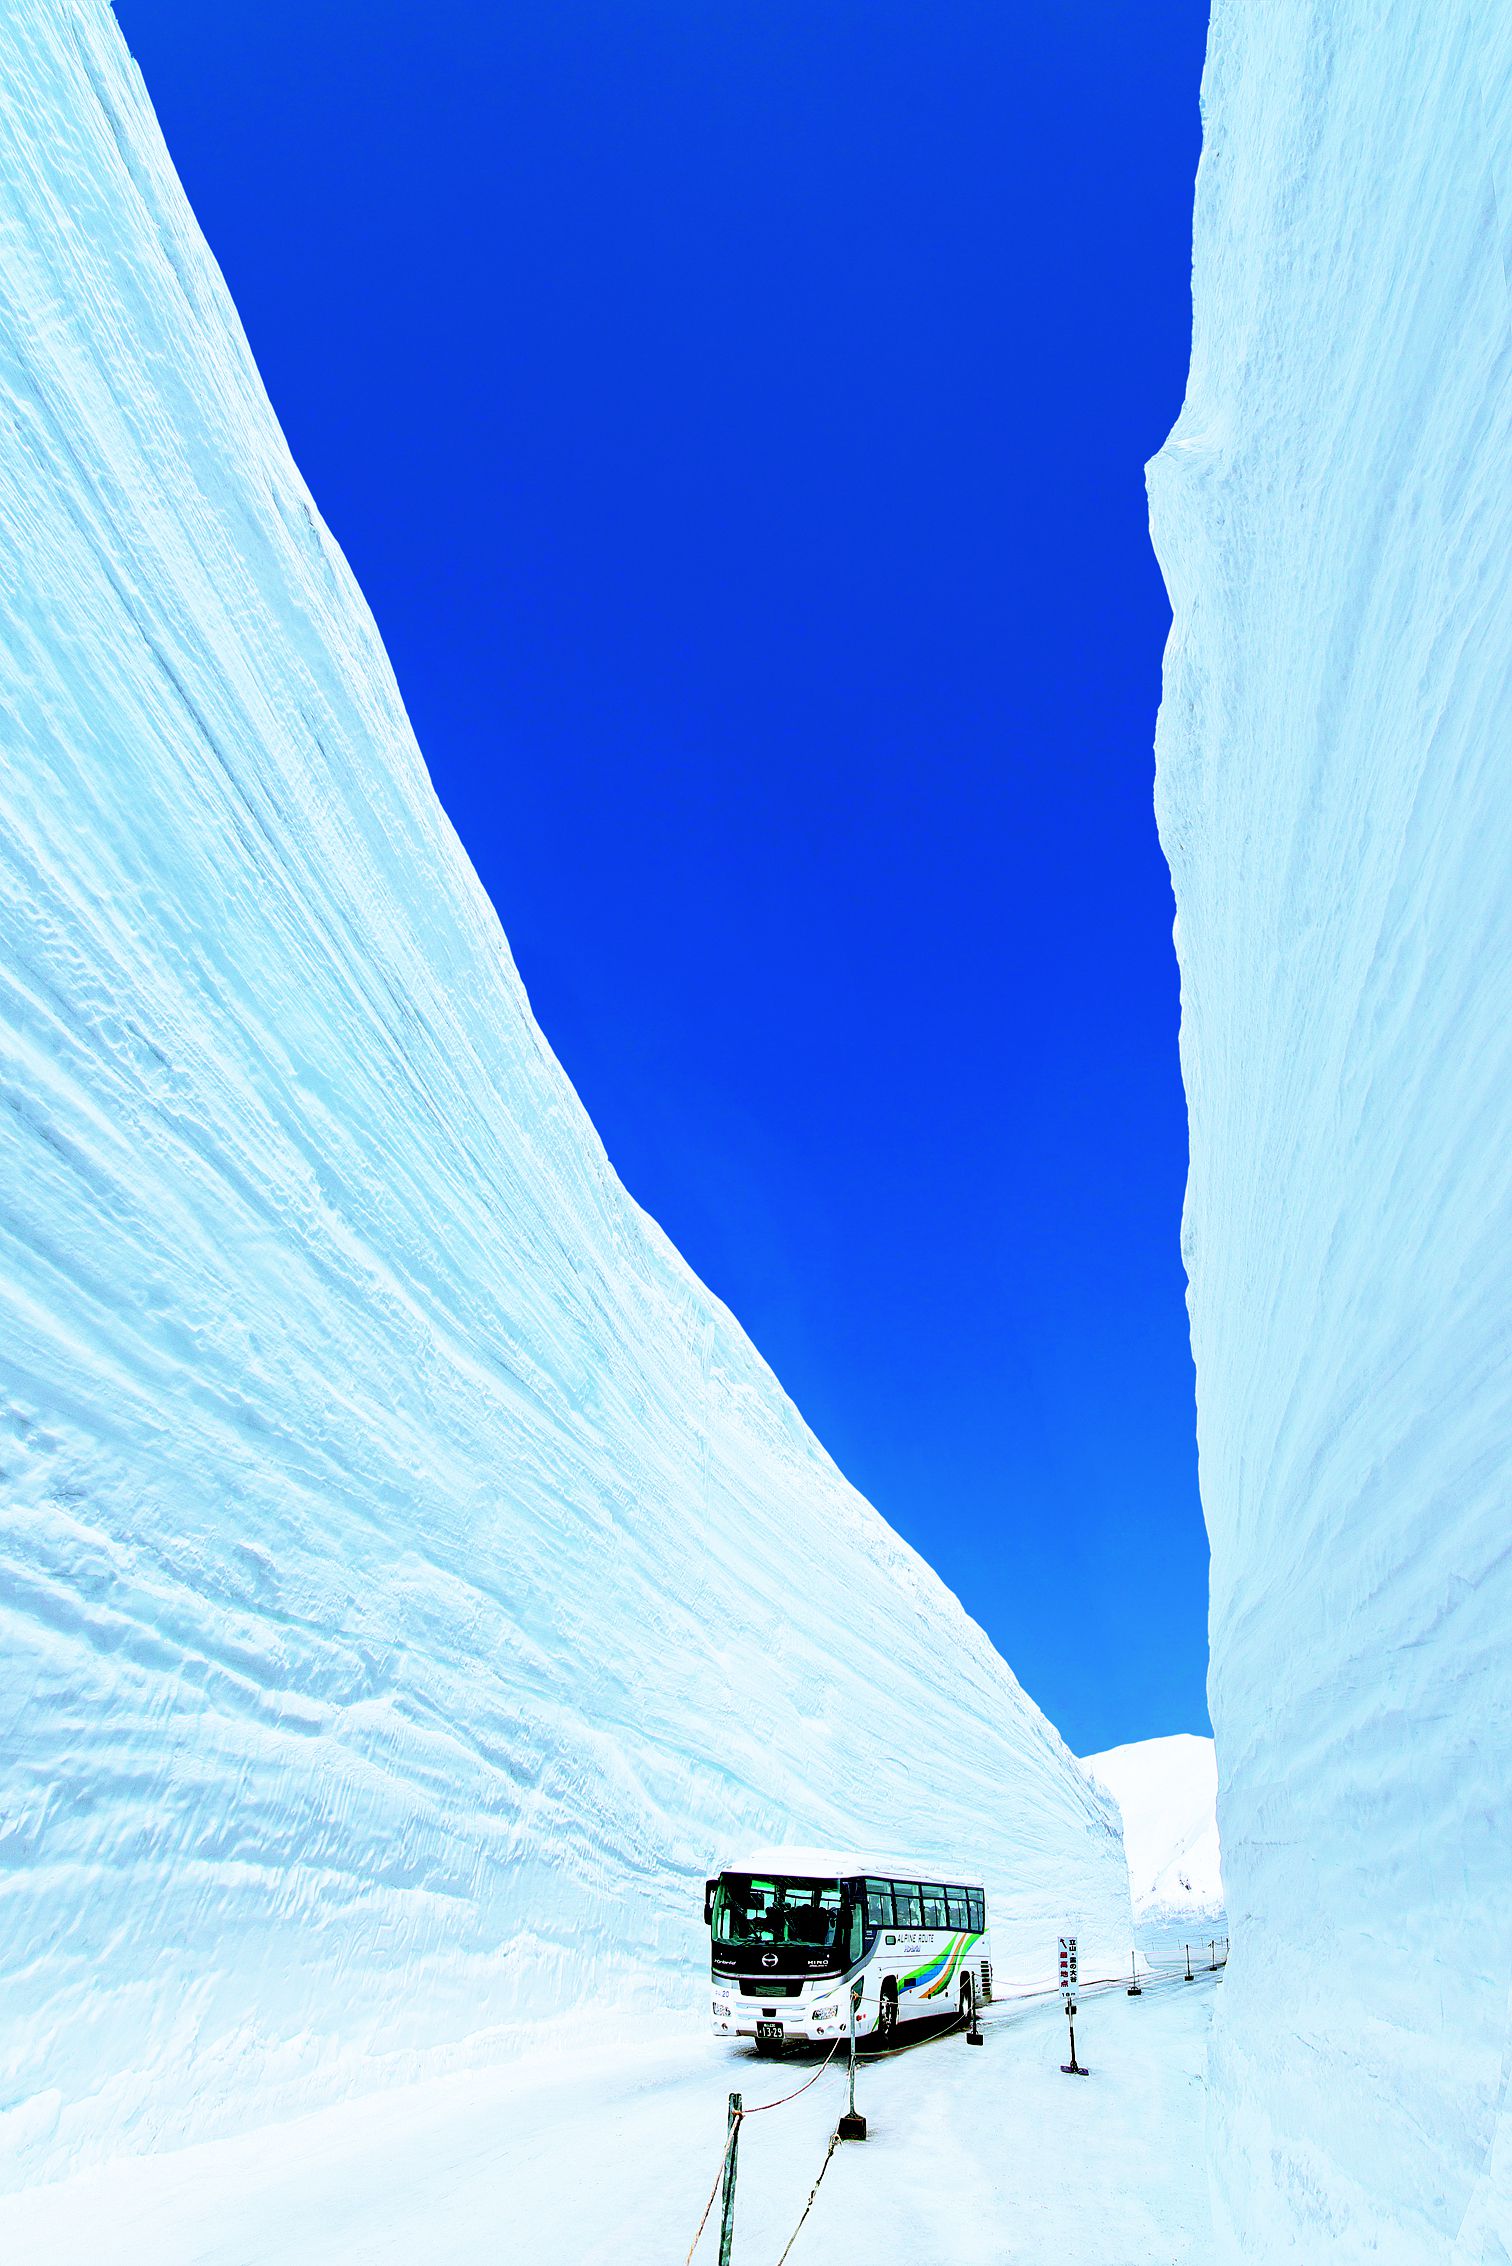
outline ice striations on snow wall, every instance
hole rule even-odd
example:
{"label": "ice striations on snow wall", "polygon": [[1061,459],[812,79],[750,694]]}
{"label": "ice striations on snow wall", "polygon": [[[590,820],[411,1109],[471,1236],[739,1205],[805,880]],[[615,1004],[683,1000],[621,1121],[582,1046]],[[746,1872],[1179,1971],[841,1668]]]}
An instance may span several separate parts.
{"label": "ice striations on snow wall", "polygon": [[1512,2252],[1512,1671],[1512,384],[1512,11],[1455,0],[1218,0],[1205,79],[1206,141],[1196,201],[1193,365],[1183,413],[1151,471],[1154,532],[1175,608],[1159,737],[1158,814],[1176,891],[1192,1158],[1185,1224],[1204,1496],[1212,1543],[1212,1679],[1224,1874],[1233,1938],[1214,2061],[1219,2194],[1243,2258],[1505,2261]]}
{"label": "ice striations on snow wall", "polygon": [[835,1469],[740,1329],[623,1190],[530,1013],[495,916],[432,793],[371,617],[295,470],[104,0],[11,0],[0,94],[0,708],[5,730],[0,965],[5,1071],[0,1347],[7,1416],[0,1677],[0,2105],[4,2179],[41,2177],[104,2150],[165,2144],[502,2045],[530,2016],[671,2002],[702,2023],[701,1877],[714,1852],[754,1838],[901,1845],[986,1872],[1003,1962],[1047,1971],[1068,1915],[1111,1954],[1129,1938],[1118,1825],[975,1624]]}

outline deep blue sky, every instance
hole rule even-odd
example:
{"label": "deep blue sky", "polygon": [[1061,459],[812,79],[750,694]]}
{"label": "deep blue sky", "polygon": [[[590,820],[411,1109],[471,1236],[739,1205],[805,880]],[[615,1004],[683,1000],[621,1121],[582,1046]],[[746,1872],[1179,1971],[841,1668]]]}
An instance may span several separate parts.
{"label": "deep blue sky", "polygon": [[1206,1583],[1178,1234],[1185,1151],[1169,890],[1151,819],[1151,741],[1167,612],[1146,531],[1141,467],[1176,415],[1189,343],[1189,240],[1205,6],[1191,0],[585,0],[118,0],[118,11],[299,463],[373,605],[437,788],[500,912],[540,1019],[629,1186],[738,1315],[843,1468],[956,1589],[1076,1748],[1205,1725]]}

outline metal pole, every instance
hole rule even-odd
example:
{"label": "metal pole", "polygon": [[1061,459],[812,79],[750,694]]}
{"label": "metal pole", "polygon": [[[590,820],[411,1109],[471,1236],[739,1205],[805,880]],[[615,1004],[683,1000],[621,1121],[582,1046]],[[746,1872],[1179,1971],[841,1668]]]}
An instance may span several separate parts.
{"label": "metal pole", "polygon": [[733,2241],[739,2126],[743,2111],[743,2095],[737,2091],[729,2095],[726,2157],[723,2178],[719,2266],[731,2266]]}
{"label": "metal pole", "polygon": [[1138,1996],[1143,1994],[1138,1981],[1137,1970],[1137,1952],[1131,1949],[1131,1983],[1126,1995],[1131,1996]]}
{"label": "metal pole", "polygon": [[1210,1939],[1210,1967],[1208,1971],[1213,1972],[1217,1970],[1216,1951],[1216,1939]]}
{"label": "metal pole", "polygon": [[1190,1958],[1190,1945],[1184,1946],[1186,1962],[1185,1980],[1189,1982],[1194,1979]]}
{"label": "metal pole", "polygon": [[856,2046],[856,2010],[860,1989],[860,1985],[853,1985],[849,1992],[849,2079],[848,2110],[841,2118],[837,2129],[839,2138],[846,2140],[865,2140],[867,2133],[866,2118],[855,2110]]}

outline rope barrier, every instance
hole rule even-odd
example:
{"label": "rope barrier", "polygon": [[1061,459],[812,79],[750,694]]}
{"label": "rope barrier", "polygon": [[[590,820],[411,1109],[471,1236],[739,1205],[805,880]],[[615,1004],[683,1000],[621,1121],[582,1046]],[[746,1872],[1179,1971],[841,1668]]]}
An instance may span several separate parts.
{"label": "rope barrier", "polygon": [[[843,2034],[835,2039],[819,2067],[805,2083],[787,2095],[735,2112],[729,2130],[713,2184],[696,2232],[685,2258],[685,2266],[690,2266],[709,2219],[739,2127],[748,2117],[789,2104],[816,2084],[832,2061],[840,2046],[846,2039]],[[832,2147],[839,2140],[836,2134]]]}
{"label": "rope barrier", "polygon": [[[775,2265],[784,2266],[801,2230],[811,2211],[823,2180],[841,2140],[838,2131],[831,2135],[821,2167],[794,2230]],[[968,2017],[959,2013],[944,2029],[931,2032],[929,2037],[904,2042],[867,2057],[873,2060],[884,2058],[891,2060],[927,2044],[932,2044],[960,2029]],[[766,2106],[784,2105],[779,2101]],[[796,2094],[786,2098],[796,2098]]]}
{"label": "rope barrier", "polygon": [[[942,2030],[931,2029],[928,2036],[904,2041],[896,2045],[878,2048],[874,2046],[865,2058],[871,2061],[890,2060],[929,2044],[935,2044],[961,2027],[966,2017],[960,2013]],[[860,2058],[860,2045],[858,2040],[858,2058]]]}
{"label": "rope barrier", "polygon": [[725,2145],[710,2193],[693,2240],[686,2255],[685,2266],[691,2266],[692,2259],[705,2230],[715,2198],[719,2192],[732,2145],[741,2118],[737,2116],[730,2124]]}
{"label": "rope barrier", "polygon": [[790,2094],[743,2111],[744,2116],[751,2116],[787,2104],[799,2097],[818,2081],[842,2044],[848,2041],[843,2033],[834,2040],[828,2053],[812,2077]]}
{"label": "rope barrier", "polygon": [[[683,2266],[690,2266],[708,2223],[740,2125],[747,2117],[790,2104],[818,2083],[847,2037],[838,2035],[814,2074],[790,2093],[749,2108],[734,2110],[715,2178]],[[868,2051],[868,2061],[891,2060],[957,2032],[968,2018],[962,2011],[942,2029],[931,2028],[927,2036]],[[992,2001],[976,2006],[976,2019],[996,2020],[995,2010],[1059,1996],[1058,1986],[1049,1985],[1025,1991],[995,1993]],[[826,2172],[841,2142],[838,2130],[831,2135],[821,2167],[797,2223],[776,2263],[784,2265],[811,2211]],[[1146,1961],[1148,1988],[1159,1988],[1186,1978],[1182,1966]],[[1126,1987],[1122,1975],[1089,1979],[1080,1985],[1082,1995]],[[1227,1940],[1223,1956],[1202,1972],[1219,1972],[1227,1963]]]}
{"label": "rope barrier", "polygon": [[830,2163],[837,2149],[841,2144],[838,2132],[831,2135],[821,2167],[795,2228],[777,2262],[777,2266],[784,2266],[798,2235],[810,2212]]}
{"label": "rope barrier", "polygon": [[[1059,1995],[1058,1986],[1053,1984],[1020,1991],[995,1990],[991,2001],[986,2003],[984,2013],[992,2008],[1053,1998]],[[1126,1977],[1120,1973],[1105,1977],[1083,1978],[1079,1985],[1082,1995],[1097,1991],[1126,1987]],[[1147,1961],[1145,1973],[1155,1979],[1175,1979],[1184,1975],[1184,1964]],[[1221,1972],[1228,1962],[1226,1954],[1212,1963],[1202,1962],[1197,1972]]]}

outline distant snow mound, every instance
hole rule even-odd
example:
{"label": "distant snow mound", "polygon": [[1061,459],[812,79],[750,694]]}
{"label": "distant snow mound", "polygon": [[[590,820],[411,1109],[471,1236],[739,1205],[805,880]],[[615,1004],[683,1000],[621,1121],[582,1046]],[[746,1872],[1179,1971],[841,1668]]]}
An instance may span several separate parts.
{"label": "distant snow mound", "polygon": [[1216,1812],[1217,1776],[1213,1740],[1196,1735],[1178,1734],[1127,1744],[1083,1759],[1085,1767],[1120,1806],[1134,1915],[1141,1925],[1222,1919],[1224,1906]]}

